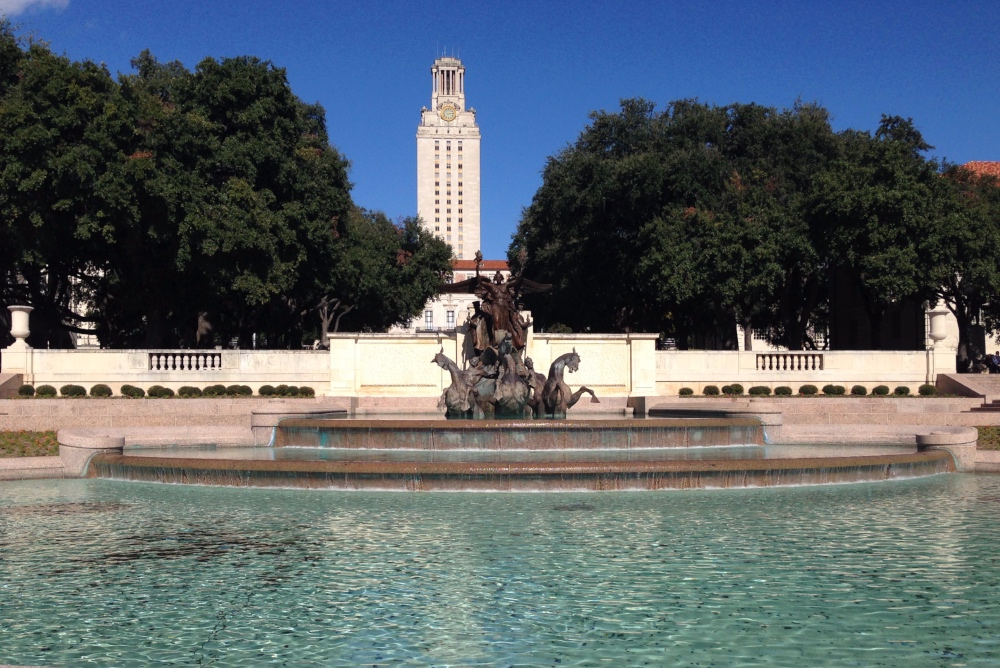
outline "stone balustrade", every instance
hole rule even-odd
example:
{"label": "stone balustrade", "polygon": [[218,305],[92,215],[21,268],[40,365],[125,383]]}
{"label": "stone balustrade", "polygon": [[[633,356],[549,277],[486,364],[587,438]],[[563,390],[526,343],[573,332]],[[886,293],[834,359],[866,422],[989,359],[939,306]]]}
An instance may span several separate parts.
{"label": "stone balustrade", "polygon": [[756,371],[821,371],[823,367],[823,353],[801,352],[769,352],[756,354]]}
{"label": "stone balustrade", "polygon": [[222,371],[222,352],[196,351],[183,351],[159,350],[148,352],[148,371],[165,373],[172,372],[205,372]]}

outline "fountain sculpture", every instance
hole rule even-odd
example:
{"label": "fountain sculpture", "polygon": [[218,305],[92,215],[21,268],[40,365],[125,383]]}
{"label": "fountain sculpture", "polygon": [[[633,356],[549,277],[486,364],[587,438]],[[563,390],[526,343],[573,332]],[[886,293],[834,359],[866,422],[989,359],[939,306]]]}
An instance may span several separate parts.
{"label": "fountain sculpture", "polygon": [[548,291],[552,286],[531,281],[519,275],[506,282],[499,270],[492,280],[480,274],[483,254],[476,252],[476,276],[464,281],[444,285],[440,291],[447,293],[474,293],[481,301],[474,302],[475,313],[469,321],[475,354],[469,362],[469,369],[463,370],[441,351],[431,361],[450,372],[452,384],[443,391],[437,408],[445,410],[448,418],[473,417],[477,414],[487,417],[524,417],[527,411],[532,417],[565,417],[567,411],[586,393],[590,393],[592,402],[599,403],[595,393],[585,386],[573,393],[564,379],[564,371],[577,372],[581,358],[574,350],[557,358],[552,364],[547,377],[535,372],[531,360],[524,355],[527,341],[526,332],[531,323],[522,318],[520,295]]}

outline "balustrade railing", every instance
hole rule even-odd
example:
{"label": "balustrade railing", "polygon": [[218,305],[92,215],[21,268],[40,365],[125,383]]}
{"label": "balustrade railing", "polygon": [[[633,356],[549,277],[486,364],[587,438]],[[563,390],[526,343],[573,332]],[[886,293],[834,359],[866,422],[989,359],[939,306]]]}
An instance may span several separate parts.
{"label": "balustrade railing", "polygon": [[824,357],[822,353],[793,352],[776,352],[772,353],[757,353],[756,358],[756,371],[821,371],[824,367]]}
{"label": "balustrade railing", "polygon": [[199,351],[171,351],[167,352],[148,352],[148,370],[154,372],[203,372],[222,371],[222,354],[218,352],[207,351],[203,352]]}

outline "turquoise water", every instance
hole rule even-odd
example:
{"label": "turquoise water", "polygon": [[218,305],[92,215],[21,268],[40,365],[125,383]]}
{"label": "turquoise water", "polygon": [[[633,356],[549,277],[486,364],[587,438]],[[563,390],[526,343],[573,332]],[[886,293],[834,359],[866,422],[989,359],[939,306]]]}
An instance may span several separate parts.
{"label": "turquoise water", "polygon": [[953,475],[884,483],[793,488],[649,493],[539,494],[384,494],[197,487],[82,480],[0,483],[0,664],[141,666],[159,663],[179,665],[558,666],[994,666],[1000,664],[1000,477]]}

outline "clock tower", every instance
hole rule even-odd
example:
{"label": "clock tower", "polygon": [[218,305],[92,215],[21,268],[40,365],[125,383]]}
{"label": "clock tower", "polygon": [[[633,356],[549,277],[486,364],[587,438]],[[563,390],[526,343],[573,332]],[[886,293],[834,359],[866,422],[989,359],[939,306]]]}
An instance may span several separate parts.
{"label": "clock tower", "polygon": [[432,67],[431,108],[423,108],[417,134],[417,211],[428,230],[451,245],[457,259],[471,259],[480,248],[480,132],[476,122],[475,110],[465,106],[465,69],[459,58],[443,57],[435,60]]}

